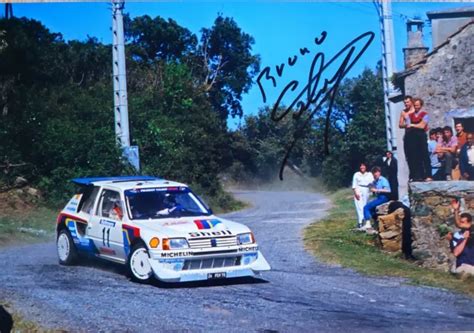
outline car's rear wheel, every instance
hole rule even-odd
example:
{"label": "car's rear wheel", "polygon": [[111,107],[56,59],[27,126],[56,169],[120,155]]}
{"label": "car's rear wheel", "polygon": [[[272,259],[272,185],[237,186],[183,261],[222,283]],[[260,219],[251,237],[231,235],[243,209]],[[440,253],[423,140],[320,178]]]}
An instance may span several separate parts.
{"label": "car's rear wheel", "polygon": [[78,253],[69,231],[66,229],[61,230],[57,239],[57,251],[60,265],[72,265],[78,262]]}
{"label": "car's rear wheel", "polygon": [[144,244],[136,244],[132,249],[127,263],[128,273],[129,276],[133,281],[141,283],[146,283],[150,281],[152,277],[153,271],[149,259],[150,259],[148,251]]}

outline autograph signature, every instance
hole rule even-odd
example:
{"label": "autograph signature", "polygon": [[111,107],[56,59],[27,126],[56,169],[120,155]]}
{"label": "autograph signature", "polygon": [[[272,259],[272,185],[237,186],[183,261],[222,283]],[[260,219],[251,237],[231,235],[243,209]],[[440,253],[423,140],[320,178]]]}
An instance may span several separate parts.
{"label": "autograph signature", "polygon": [[[324,147],[325,153],[329,155],[329,129],[331,112],[337,90],[343,78],[359,59],[373,41],[375,34],[371,32],[366,32],[352,40],[326,63],[324,53],[318,51],[312,60],[307,81],[305,86],[300,85],[300,81],[292,80],[283,86],[271,112],[271,119],[277,122],[283,119],[293,110],[292,115],[294,121],[298,122],[292,139],[288,144],[280,169],[279,178],[283,181],[283,171],[292,150],[311,120],[327,101],[327,111],[325,120]],[[283,63],[275,67],[276,74],[273,74],[269,65],[262,70],[257,79],[257,84],[262,95],[263,103],[268,102],[264,85],[270,85],[274,88],[280,88],[278,80],[292,67],[296,65],[299,59],[298,54],[293,57],[289,57],[287,63]],[[326,40],[327,32],[323,31],[320,36],[314,40],[316,45],[321,45]],[[311,53],[307,47],[299,49],[299,53],[302,58]],[[288,107],[284,107],[283,111],[279,110],[283,101],[289,103]],[[333,67],[337,65],[340,60],[340,66],[332,73]],[[307,118],[301,118],[306,114]]]}

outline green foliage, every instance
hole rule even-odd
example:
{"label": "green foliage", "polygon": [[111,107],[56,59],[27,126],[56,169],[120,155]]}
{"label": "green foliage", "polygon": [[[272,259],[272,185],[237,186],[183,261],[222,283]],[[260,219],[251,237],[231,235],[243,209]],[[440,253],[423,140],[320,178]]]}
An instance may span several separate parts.
{"label": "green foliage", "polygon": [[[3,168],[0,181],[9,184],[20,174],[41,188],[51,203],[62,202],[75,188],[67,182],[72,177],[131,174],[131,168],[123,163],[120,150],[115,141],[111,68],[111,47],[100,43],[92,37],[85,41],[64,41],[60,34],[52,33],[38,21],[14,18],[0,21],[1,40],[0,65],[0,141],[0,164]],[[232,19],[218,17],[214,26],[204,30],[206,46],[200,45],[196,36],[173,20],[143,16],[125,20],[127,42],[127,57],[131,142],[139,146],[143,173],[156,175],[198,185],[202,192],[215,200],[220,206],[227,207],[235,204],[223,191],[218,178],[219,171],[228,164],[231,153],[228,148],[229,137],[225,122],[235,103],[230,101],[229,96],[238,101],[242,93],[248,90],[259,59],[250,53],[253,39],[242,31]],[[224,59],[222,66],[214,67],[216,59]],[[219,48],[220,42],[228,44]],[[214,96],[226,96],[217,100]]]}
{"label": "green foliage", "polygon": [[251,50],[255,40],[250,35],[242,32],[235,21],[231,18],[226,18],[219,15],[215,20],[213,28],[207,29],[202,29],[202,35],[199,55],[203,60],[206,65],[204,69],[206,90],[209,91],[210,99],[213,106],[218,111],[220,116],[223,121],[227,120],[229,114],[234,117],[243,115],[242,107],[240,103],[243,93],[247,93],[252,84],[252,78],[259,72],[259,57],[256,55],[252,55]]}
{"label": "green foliage", "polygon": [[167,61],[180,59],[184,56],[194,51],[197,45],[197,37],[187,29],[180,26],[177,22],[172,19],[166,20],[160,17],[151,18],[147,15],[137,17],[132,20],[127,14],[124,18],[124,23],[126,35],[133,59],[149,63],[158,60],[163,60]]}
{"label": "green foliage", "polygon": [[[332,189],[347,185],[360,162],[365,161],[371,165],[383,154],[385,145],[385,123],[383,105],[382,78],[379,74],[367,69],[356,78],[344,80],[338,89],[330,118],[330,126],[326,134],[325,112],[321,112],[306,128],[298,129],[301,122],[294,119],[290,113],[277,123],[270,118],[270,109],[263,109],[255,116],[248,116],[244,126],[232,134],[232,148],[234,164],[227,170],[234,180],[246,180],[256,177],[263,180],[270,180],[276,176],[289,145],[296,135],[298,140],[291,152],[288,163],[297,166],[305,173],[312,176],[321,176],[326,186]],[[327,133],[329,140],[329,155],[326,154],[323,142]]]}

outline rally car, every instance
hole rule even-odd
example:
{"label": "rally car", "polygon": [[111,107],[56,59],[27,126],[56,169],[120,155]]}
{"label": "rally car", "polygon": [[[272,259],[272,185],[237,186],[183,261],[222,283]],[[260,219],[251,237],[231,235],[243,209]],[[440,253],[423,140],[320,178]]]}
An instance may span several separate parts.
{"label": "rally car", "polygon": [[263,271],[270,270],[270,266],[261,253],[254,236],[247,226],[214,216],[210,209],[187,185],[154,177],[142,176],[124,177],[78,178],[71,180],[79,186],[80,190],[67,204],[57,218],[57,251],[60,265],[73,265],[81,255],[90,255],[126,265],[127,272],[132,280],[139,282],[147,282],[153,278],[168,282],[179,282],[253,276]]}

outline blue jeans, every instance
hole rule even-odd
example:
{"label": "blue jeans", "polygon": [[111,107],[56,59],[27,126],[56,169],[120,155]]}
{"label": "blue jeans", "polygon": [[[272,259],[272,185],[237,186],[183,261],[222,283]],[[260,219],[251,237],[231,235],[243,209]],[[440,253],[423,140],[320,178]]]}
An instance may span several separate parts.
{"label": "blue jeans", "polygon": [[364,207],[364,218],[365,220],[369,220],[375,215],[376,209],[377,206],[387,202],[389,201],[388,197],[384,195],[379,195],[373,200],[367,203]]}

